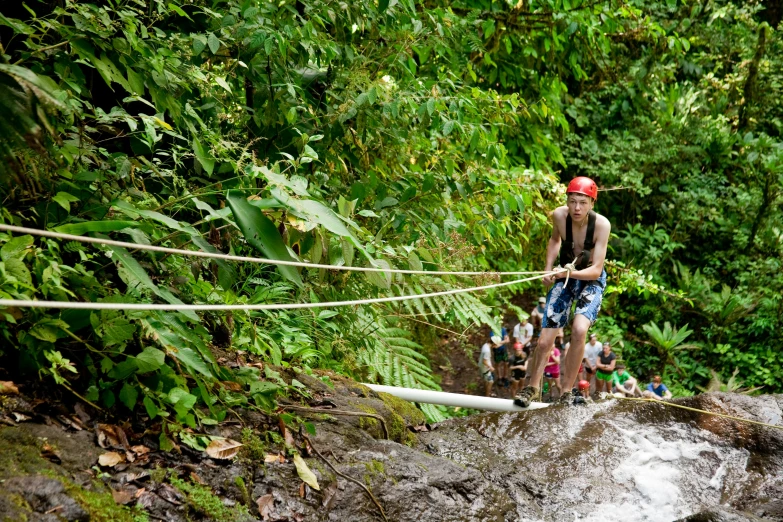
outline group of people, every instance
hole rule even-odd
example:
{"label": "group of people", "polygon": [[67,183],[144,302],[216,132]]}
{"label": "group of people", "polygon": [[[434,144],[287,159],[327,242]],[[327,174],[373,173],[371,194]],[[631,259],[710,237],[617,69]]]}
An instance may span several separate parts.
{"label": "group of people", "polygon": [[[594,335],[587,345],[587,333],[597,319],[607,281],[607,273],[604,266],[611,229],[610,221],[593,210],[599,191],[596,183],[588,177],[576,177],[567,185],[565,205],[552,210],[552,231],[547,245],[542,284],[549,290],[529,316],[540,327],[531,329],[524,318],[514,330],[514,355],[510,358],[507,349],[510,340],[505,329],[499,335],[491,334],[490,341],[482,346],[479,364],[485,386],[485,394],[490,396],[494,383],[513,386],[514,403],[524,409],[541,396],[543,382],[558,389],[560,396],[558,401],[570,405],[584,403],[594,381],[596,391],[616,392],[627,396],[639,393],[650,397],[667,398],[671,396],[657,375],[642,393],[636,382],[618,362],[609,343],[600,344]],[[563,345],[563,329],[570,325],[570,342]],[[537,342],[532,341],[537,332]]]}
{"label": "group of people", "polygon": [[[489,396],[494,395],[493,387],[497,385],[499,394],[503,394],[503,389],[507,389],[511,397],[515,397],[522,387],[529,383],[530,373],[528,366],[531,353],[537,349],[546,298],[540,297],[538,306],[529,314],[531,321],[522,316],[512,330],[511,337],[504,326],[499,335],[492,331],[489,342],[482,346],[479,364],[484,384],[484,395]],[[609,342],[601,343],[593,332],[584,348],[584,355],[578,373],[578,392],[584,399],[603,393],[612,393],[622,397],[640,397],[662,399],[669,399],[672,395],[658,374],[642,391],[637,380],[627,370],[625,364],[619,361]],[[548,388],[550,400],[556,398],[553,391],[557,390],[559,396],[563,395],[564,386],[561,381],[562,362],[570,349],[570,342],[564,342],[564,330],[560,327],[555,338],[554,347],[550,353],[543,374],[544,388]],[[513,339],[513,352],[509,353],[508,346]]]}

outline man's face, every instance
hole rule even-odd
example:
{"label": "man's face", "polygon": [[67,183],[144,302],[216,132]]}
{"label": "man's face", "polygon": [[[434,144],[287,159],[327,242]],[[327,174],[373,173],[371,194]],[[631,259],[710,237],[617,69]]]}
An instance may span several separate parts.
{"label": "man's face", "polygon": [[567,206],[572,219],[576,221],[580,221],[592,210],[594,202],[590,197],[580,194],[569,194],[567,200]]}
{"label": "man's face", "polygon": [[596,341],[597,337],[594,335],[593,334],[590,338],[590,342],[594,344]]}
{"label": "man's face", "polygon": [[625,370],[623,368],[619,368],[617,369],[618,375],[622,376],[623,375]]}
{"label": "man's face", "polygon": [[611,351],[611,346],[608,344],[604,344],[603,347],[603,351],[604,355],[608,355]]}

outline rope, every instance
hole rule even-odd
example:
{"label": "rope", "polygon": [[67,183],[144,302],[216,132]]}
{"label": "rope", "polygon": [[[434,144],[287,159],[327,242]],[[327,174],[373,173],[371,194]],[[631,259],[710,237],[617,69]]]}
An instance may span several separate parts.
{"label": "rope", "polygon": [[85,236],[81,236],[50,231],[3,224],[0,224],[0,231],[13,232],[57,239],[112,246],[172,254],[233,261],[311,268],[360,272],[376,272],[398,274],[423,275],[481,276],[490,275],[520,275],[545,274],[544,271],[483,272],[477,271],[437,271],[382,268],[341,266],[251,257],[171,248],[152,245],[147,245]]}
{"label": "rope", "polygon": [[644,402],[648,402],[686,410],[724,418],[731,420],[753,424],[765,427],[783,430],[783,426],[770,424],[739,417],[729,415],[681,405],[676,403],[655,399],[620,397],[615,397],[616,399],[621,400]]}
{"label": "rope", "polygon": [[0,307],[41,308],[76,309],[89,310],[127,310],[150,311],[211,311],[305,309],[360,305],[393,302],[415,299],[420,299],[478,291],[514,285],[533,280],[542,278],[557,272],[549,272],[543,274],[513,281],[473,287],[456,289],[426,294],[417,294],[346,301],[305,303],[259,304],[215,305],[129,303],[107,303],[27,300],[0,299]]}

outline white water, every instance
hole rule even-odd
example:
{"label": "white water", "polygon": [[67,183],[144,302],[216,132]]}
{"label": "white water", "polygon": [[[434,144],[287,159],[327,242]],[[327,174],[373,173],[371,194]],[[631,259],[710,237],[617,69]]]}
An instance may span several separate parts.
{"label": "white water", "polygon": [[709,441],[714,438],[711,433],[702,430],[699,442],[693,439],[693,433],[676,427],[649,426],[645,431],[628,430],[612,423],[611,430],[620,435],[621,444],[618,452],[625,455],[606,480],[608,488],[616,493],[616,501],[582,504],[573,513],[573,520],[595,522],[610,520],[621,520],[625,522],[672,521],[722,503],[724,495],[724,482],[729,475],[734,485],[746,477],[745,469],[749,455],[745,450],[716,445]]}

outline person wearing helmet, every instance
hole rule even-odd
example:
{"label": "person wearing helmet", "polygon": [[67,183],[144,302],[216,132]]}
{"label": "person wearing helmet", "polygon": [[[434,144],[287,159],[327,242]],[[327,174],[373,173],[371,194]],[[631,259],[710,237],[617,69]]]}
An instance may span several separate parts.
{"label": "person wearing helmet", "polygon": [[[597,187],[594,181],[585,177],[577,177],[570,182],[567,189],[567,204],[556,209],[552,215],[553,230],[547,247],[545,271],[552,271],[558,256],[561,269],[557,273],[543,278],[544,285],[550,288],[547,295],[541,335],[537,347],[528,364],[530,384],[521,390],[514,401],[518,406],[527,407],[539,394],[541,380],[559,330],[567,325],[573,304],[577,303],[571,329],[571,344],[565,360],[561,383],[564,389],[569,390],[574,386],[579,368],[584,356],[585,343],[588,330],[596,320],[606,283],[604,264],[611,227],[608,219],[592,211],[597,198]],[[572,403],[578,393],[564,393],[561,397],[562,402]]]}

